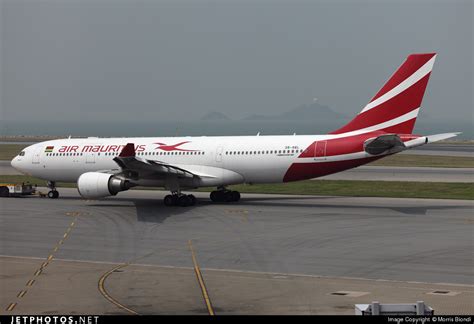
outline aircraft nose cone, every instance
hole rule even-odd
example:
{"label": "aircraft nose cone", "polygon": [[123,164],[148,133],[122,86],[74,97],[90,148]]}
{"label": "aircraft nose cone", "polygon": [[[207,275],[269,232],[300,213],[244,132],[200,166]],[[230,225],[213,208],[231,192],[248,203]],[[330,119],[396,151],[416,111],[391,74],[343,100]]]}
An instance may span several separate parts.
{"label": "aircraft nose cone", "polygon": [[11,166],[15,169],[19,171],[18,166],[19,164],[17,160],[15,159],[17,158],[15,158],[11,160]]}

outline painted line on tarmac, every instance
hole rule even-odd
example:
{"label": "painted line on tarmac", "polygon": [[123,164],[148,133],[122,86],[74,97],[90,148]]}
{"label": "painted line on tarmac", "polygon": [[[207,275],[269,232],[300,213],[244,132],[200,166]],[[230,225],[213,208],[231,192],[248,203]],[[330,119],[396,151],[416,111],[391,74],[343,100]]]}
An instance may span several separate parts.
{"label": "painted line on tarmac", "polygon": [[12,303],[7,307],[6,311],[12,311],[15,307],[17,304],[18,303]]}
{"label": "painted line on tarmac", "polygon": [[[102,264],[108,264],[117,265],[117,266],[103,274],[100,278],[98,282],[98,287],[99,291],[103,296],[105,298],[110,302],[120,308],[134,315],[140,315],[139,313],[128,307],[122,304],[108,293],[105,287],[105,283],[107,278],[113,273],[120,269],[124,268],[135,263],[132,263],[142,258],[145,258],[154,253],[154,252],[142,256],[134,259],[126,263],[118,264],[117,263],[103,262]],[[93,261],[89,263],[95,263]],[[98,261],[97,264],[100,264]]]}
{"label": "painted line on tarmac", "polygon": [[[474,284],[451,283],[447,282],[435,282],[419,281],[401,280],[378,278],[367,278],[359,277],[341,276],[319,275],[315,274],[293,273],[269,272],[219,268],[201,268],[208,271],[225,272],[232,272],[245,274],[268,275],[279,275],[301,277],[329,279],[344,279],[348,280],[371,281],[395,283],[439,285],[444,285],[460,287],[474,288]],[[135,263],[130,261],[129,265],[147,267],[153,267],[173,269],[193,270],[193,267],[177,266],[157,264]],[[117,265],[122,263],[106,261],[83,260],[65,259],[58,259],[57,257],[56,261],[81,263],[102,264]],[[0,254],[1,257],[16,259],[35,260],[44,260],[44,258],[36,257],[5,255]]]}
{"label": "painted line on tarmac", "polygon": [[192,259],[194,266],[194,270],[199,284],[201,289],[204,300],[205,303],[208,311],[211,316],[215,315],[209,295],[203,279],[201,271],[199,267],[194,249],[193,250],[192,240],[189,240],[188,243],[190,251],[191,251]]}
{"label": "painted line on tarmac", "polygon": [[134,315],[140,315],[140,314],[126,306],[122,304],[110,295],[107,291],[105,287],[105,283],[107,278],[113,273],[116,271],[129,265],[129,263],[125,263],[113,268],[102,275],[99,280],[98,284],[98,288],[100,292],[107,300],[121,309],[126,311]]}
{"label": "painted line on tarmac", "polygon": [[[36,269],[32,277],[37,279],[29,279],[24,287],[32,287],[36,281],[42,273],[45,267],[49,265],[49,264],[53,259],[55,254],[58,250],[60,245],[64,243],[64,241],[73,228],[77,219],[78,214],[76,214],[73,221],[67,229],[61,240],[56,244],[52,252],[48,256],[46,260],[41,264],[39,268]],[[17,302],[11,303],[5,310],[9,312],[15,308],[19,301],[19,299],[24,297],[28,291],[28,289],[20,291],[17,295]],[[44,260],[44,257],[39,259]]]}

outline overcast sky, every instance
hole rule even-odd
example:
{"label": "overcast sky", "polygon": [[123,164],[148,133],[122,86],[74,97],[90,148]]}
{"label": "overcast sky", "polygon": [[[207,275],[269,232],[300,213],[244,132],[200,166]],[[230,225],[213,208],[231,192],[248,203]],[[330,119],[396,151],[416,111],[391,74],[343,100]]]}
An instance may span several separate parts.
{"label": "overcast sky", "polygon": [[89,120],[142,121],[198,118],[209,111],[221,111],[234,118],[241,118],[254,113],[263,114],[280,113],[310,102],[315,98],[339,112],[349,115],[357,114],[408,54],[414,52],[439,52],[423,106],[427,115],[438,120],[445,118],[464,120],[473,118],[473,1],[296,1],[228,0],[216,1],[48,0],[1,0],[0,89],[1,120],[85,121]]}

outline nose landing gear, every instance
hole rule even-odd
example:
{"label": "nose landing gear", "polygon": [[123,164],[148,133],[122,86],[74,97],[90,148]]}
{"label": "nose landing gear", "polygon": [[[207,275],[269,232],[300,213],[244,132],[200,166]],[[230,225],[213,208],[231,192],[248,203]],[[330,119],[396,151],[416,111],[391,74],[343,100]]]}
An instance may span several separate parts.
{"label": "nose landing gear", "polygon": [[56,190],[55,183],[54,181],[48,181],[47,184],[48,188],[51,189],[48,193],[48,198],[55,199],[57,199],[59,196],[59,192]]}

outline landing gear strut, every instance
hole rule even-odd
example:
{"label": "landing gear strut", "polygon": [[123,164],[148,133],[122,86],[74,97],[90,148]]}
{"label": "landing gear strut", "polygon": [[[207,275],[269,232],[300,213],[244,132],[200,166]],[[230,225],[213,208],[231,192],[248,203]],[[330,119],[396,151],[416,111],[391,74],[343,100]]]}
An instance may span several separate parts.
{"label": "landing gear strut", "polygon": [[47,184],[48,188],[51,189],[48,193],[48,198],[55,199],[57,199],[59,197],[59,193],[56,189],[55,184],[57,184],[53,181],[48,181]]}
{"label": "landing gear strut", "polygon": [[183,207],[192,206],[196,204],[196,199],[194,195],[190,194],[189,195],[177,193],[173,193],[170,195],[165,196],[164,200],[164,204],[167,206],[179,206]]}
{"label": "landing gear strut", "polygon": [[213,191],[210,194],[210,199],[214,202],[238,202],[240,199],[240,194],[238,191],[234,191],[228,190],[224,188],[219,188],[219,190]]}

